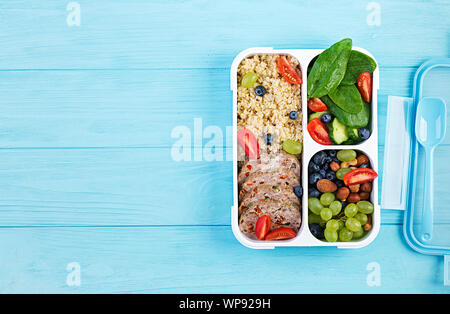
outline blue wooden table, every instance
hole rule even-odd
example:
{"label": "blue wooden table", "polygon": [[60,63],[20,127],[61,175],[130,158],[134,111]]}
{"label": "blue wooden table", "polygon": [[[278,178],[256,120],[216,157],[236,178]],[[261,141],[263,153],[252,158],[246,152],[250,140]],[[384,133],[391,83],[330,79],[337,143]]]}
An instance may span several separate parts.
{"label": "blue wooden table", "polygon": [[[203,127],[216,126],[224,132],[232,123],[232,101],[229,86],[229,68],[236,54],[247,47],[268,46],[279,48],[324,48],[346,36],[375,55],[380,66],[379,143],[380,163],[383,156],[387,95],[409,96],[412,92],[412,78],[419,65],[430,57],[450,55],[450,6],[447,0],[344,1],[304,0],[214,1],[198,0],[178,1],[156,0],[34,1],[2,0],[0,4],[0,148],[0,292],[113,293],[188,293],[261,293],[406,292],[449,293],[442,281],[443,261],[441,257],[420,255],[409,248],[402,237],[402,212],[383,209],[381,231],[377,239],[365,249],[341,250],[330,248],[294,248],[256,251],[245,248],[235,240],[230,227],[230,207],[232,203],[232,165],[229,160],[178,162],[172,159],[171,150],[176,140],[171,132],[177,127],[184,126],[192,130],[195,118],[201,118]],[[223,155],[232,147],[224,140]],[[443,195],[442,203],[450,202],[449,192]]]}

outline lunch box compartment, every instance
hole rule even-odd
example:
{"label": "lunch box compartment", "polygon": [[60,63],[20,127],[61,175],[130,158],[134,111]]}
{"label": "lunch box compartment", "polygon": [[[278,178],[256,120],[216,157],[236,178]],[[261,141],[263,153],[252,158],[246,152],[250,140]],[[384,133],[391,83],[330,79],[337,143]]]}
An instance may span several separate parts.
{"label": "lunch box compartment", "polygon": [[[372,222],[373,228],[368,232],[361,238],[356,240],[352,240],[348,242],[335,242],[335,244],[341,244],[345,243],[354,242],[354,243],[364,241],[372,235],[375,225],[379,226],[376,228],[379,228],[380,224],[380,219],[379,215],[375,215],[375,210],[372,216]],[[368,153],[358,148],[353,148],[358,154],[362,154],[366,155],[369,159],[371,168],[373,169],[373,164],[374,160],[372,156]],[[378,195],[375,191],[374,183],[370,196],[369,200],[375,206],[378,200]],[[309,179],[309,166],[308,168],[309,163],[314,155],[310,159],[306,164],[307,168],[306,170],[307,172],[308,184],[307,188],[304,188],[304,193],[306,193],[305,197],[308,199]],[[308,213],[307,218],[309,215],[309,211],[307,207],[301,210],[306,210]],[[324,149],[320,151],[328,151],[334,149]],[[309,221],[307,221],[308,225],[308,230],[311,232],[309,229]],[[318,239],[321,241],[327,243],[326,240],[322,240]],[[344,206],[341,211],[341,213],[344,209]],[[337,149],[338,151],[342,149]]]}
{"label": "lunch box compartment", "polygon": [[[314,237],[309,230],[308,221],[308,165],[311,158],[318,152],[325,149],[339,150],[346,149],[352,149],[363,152],[370,158],[372,170],[378,171],[378,145],[377,112],[377,94],[379,86],[379,67],[373,73],[373,91],[371,107],[371,136],[366,140],[356,145],[320,145],[312,139],[307,130],[308,117],[307,94],[307,68],[312,59],[321,53],[323,49],[275,49],[267,48],[250,48],[237,55],[231,67],[231,77],[230,85],[233,92],[233,203],[231,215],[231,223],[233,232],[237,240],[247,247],[257,249],[271,249],[278,247],[324,246],[343,248],[360,248],[366,246],[373,241],[378,234],[380,227],[380,208],[378,200],[378,178],[373,181],[373,188],[370,201],[374,204],[373,223],[372,230],[360,240],[345,242],[325,242]],[[274,241],[264,241],[252,239],[241,232],[238,223],[238,166],[237,117],[237,73],[239,65],[243,59],[253,55],[267,55],[265,54],[288,55],[293,56],[299,61],[302,72],[303,83],[301,87],[302,109],[303,150],[301,158],[301,183],[303,191],[301,214],[302,220],[301,225],[296,237],[288,240]],[[353,49],[365,53],[375,59],[369,52],[361,48],[353,47]]]}

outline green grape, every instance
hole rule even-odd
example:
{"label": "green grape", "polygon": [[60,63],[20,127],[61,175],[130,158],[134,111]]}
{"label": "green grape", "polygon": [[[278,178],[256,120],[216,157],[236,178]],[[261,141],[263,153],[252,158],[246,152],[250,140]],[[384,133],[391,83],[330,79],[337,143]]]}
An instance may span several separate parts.
{"label": "green grape", "polygon": [[331,231],[337,231],[339,228],[339,224],[338,220],[336,220],[332,219],[328,221],[326,225],[326,229],[330,230]]}
{"label": "green grape", "polygon": [[365,225],[367,223],[368,219],[367,215],[363,213],[358,213],[353,217],[355,218],[362,224],[360,225]]}
{"label": "green grape", "polygon": [[329,206],[335,199],[335,195],[333,193],[327,192],[328,193],[323,193],[320,198],[320,200],[321,204],[325,206]]}
{"label": "green grape", "polygon": [[302,151],[302,145],[300,142],[292,140],[285,140],[282,144],[282,146],[283,150],[290,154],[296,155],[301,153]]}
{"label": "green grape", "polygon": [[372,214],[374,210],[374,205],[368,201],[359,201],[357,204],[358,208],[361,213],[368,214]]}
{"label": "green grape", "polygon": [[320,216],[312,213],[311,212],[308,216],[308,223],[311,224],[315,223],[319,224],[323,221]]}
{"label": "green grape", "polygon": [[343,228],[339,233],[339,239],[343,242],[347,242],[351,240],[352,240],[353,236],[353,232],[346,228]]}
{"label": "green grape", "polygon": [[356,153],[354,150],[350,150],[346,149],[348,150],[340,150],[337,154],[338,161],[339,160],[344,162],[345,161],[347,162],[355,159],[357,154]]}
{"label": "green grape", "polygon": [[339,201],[333,201],[329,206],[329,207],[332,211],[334,217],[335,216],[339,214],[342,208],[342,203]]}
{"label": "green grape", "polygon": [[318,198],[309,198],[308,201],[308,207],[314,214],[319,215],[322,209],[323,209],[323,205],[320,202]]}
{"label": "green grape", "polygon": [[320,212],[320,215],[323,220],[326,221],[330,220],[332,217],[332,213],[331,209],[327,208],[323,208]]}
{"label": "green grape", "polygon": [[338,220],[339,225],[338,232],[340,229],[341,231],[343,227],[344,228],[345,225],[343,221],[342,220]]}
{"label": "green grape", "polygon": [[253,87],[254,85],[258,79],[258,75],[256,73],[252,72],[247,72],[243,77],[241,81],[241,86],[247,88]]}
{"label": "green grape", "polygon": [[363,228],[358,229],[360,230],[354,232],[353,235],[353,239],[359,239],[364,236],[364,232]]}
{"label": "green grape", "polygon": [[336,242],[338,238],[338,235],[336,231],[332,231],[328,229],[325,229],[324,233],[325,239],[329,242]]}
{"label": "green grape", "polygon": [[343,180],[345,174],[351,171],[353,169],[347,168],[343,168],[339,169],[336,173],[336,175],[337,179],[342,180]]}
{"label": "green grape", "polygon": [[353,232],[354,232],[358,231],[361,227],[361,225],[359,221],[357,219],[353,218],[348,218],[345,224],[346,228]]}
{"label": "green grape", "polygon": [[358,212],[358,206],[352,203],[346,206],[344,212],[346,216],[350,218],[355,216]]}

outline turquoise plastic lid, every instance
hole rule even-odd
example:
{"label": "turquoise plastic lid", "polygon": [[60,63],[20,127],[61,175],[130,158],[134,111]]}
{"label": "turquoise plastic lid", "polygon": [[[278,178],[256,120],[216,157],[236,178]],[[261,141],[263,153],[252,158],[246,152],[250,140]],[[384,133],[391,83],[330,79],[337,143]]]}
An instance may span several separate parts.
{"label": "turquoise plastic lid", "polygon": [[422,98],[427,97],[441,98],[447,105],[447,121],[449,121],[450,107],[450,58],[436,58],[425,62],[417,71],[415,76],[413,98],[389,96],[386,129],[386,135],[381,205],[385,209],[404,209],[404,235],[408,244],[415,250],[423,254],[444,255],[444,284],[450,286],[450,176],[450,134],[448,123],[445,137],[441,144],[435,149],[433,160],[434,167],[432,184],[433,190],[431,191],[434,207],[432,227],[432,237],[429,241],[421,240],[422,212],[424,206],[425,166],[424,149],[417,141],[415,133],[416,107]]}

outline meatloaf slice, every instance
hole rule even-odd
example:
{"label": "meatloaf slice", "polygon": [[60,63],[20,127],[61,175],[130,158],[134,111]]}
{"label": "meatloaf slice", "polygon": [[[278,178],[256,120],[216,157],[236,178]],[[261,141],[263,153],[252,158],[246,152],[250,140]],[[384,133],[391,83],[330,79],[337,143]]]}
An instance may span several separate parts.
{"label": "meatloaf slice", "polygon": [[262,185],[256,186],[244,195],[240,204],[239,209],[239,215],[252,203],[256,201],[264,201],[268,199],[276,200],[280,201],[285,200],[289,200],[296,204],[296,205],[300,206],[300,200],[295,194],[292,186],[288,185],[280,185],[282,184],[275,185],[266,184]]}
{"label": "meatloaf slice", "polygon": [[268,172],[273,171],[281,167],[286,168],[293,170],[296,175],[300,178],[300,174],[301,166],[299,161],[296,156],[287,153],[283,151],[275,154],[266,155],[258,159],[252,159],[245,162],[240,171],[238,175],[238,185],[242,184],[251,174],[260,171]]}
{"label": "meatloaf slice", "polygon": [[299,230],[301,222],[301,214],[298,205],[288,200],[282,200],[284,201],[268,199],[262,202],[257,201],[249,205],[249,207],[244,211],[239,219],[239,227],[242,232],[250,235],[254,235],[256,221],[262,216],[268,215],[271,219],[271,230],[273,230],[282,227],[286,227],[290,228],[296,232]]}
{"label": "meatloaf slice", "polygon": [[269,185],[286,185],[291,186],[291,188],[300,184],[300,180],[293,170],[285,168],[279,168],[272,171],[261,171],[255,172],[248,176],[246,180],[242,183],[241,189],[239,193],[239,201],[241,201],[244,195],[256,187],[264,184]]}

